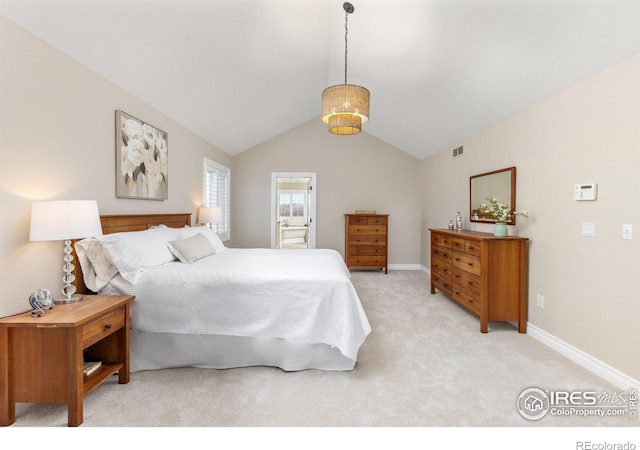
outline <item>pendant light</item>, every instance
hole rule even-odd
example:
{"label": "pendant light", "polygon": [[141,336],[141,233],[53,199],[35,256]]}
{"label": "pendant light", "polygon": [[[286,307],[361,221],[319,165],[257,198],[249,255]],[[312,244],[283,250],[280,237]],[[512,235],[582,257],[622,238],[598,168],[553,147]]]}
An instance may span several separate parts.
{"label": "pendant light", "polygon": [[348,14],[353,13],[354,9],[353,4],[346,2],[342,5],[345,12],[345,58],[344,84],[331,86],[325,89],[322,94],[322,121],[328,125],[330,133],[341,135],[351,135],[359,133],[362,125],[368,121],[369,115],[369,110],[370,92],[364,87],[347,83],[347,58]]}

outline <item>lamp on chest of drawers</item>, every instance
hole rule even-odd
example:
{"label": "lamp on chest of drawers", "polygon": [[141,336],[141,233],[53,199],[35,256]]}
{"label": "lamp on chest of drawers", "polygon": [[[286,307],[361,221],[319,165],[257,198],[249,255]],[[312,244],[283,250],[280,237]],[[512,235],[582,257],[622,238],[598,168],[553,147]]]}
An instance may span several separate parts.
{"label": "lamp on chest of drawers", "polygon": [[97,202],[93,200],[65,200],[61,201],[46,201],[36,202],[32,204],[29,241],[47,241],[64,240],[65,245],[64,250],[63,278],[64,286],[62,290],[63,297],[54,300],[55,303],[69,303],[78,301],[82,299],[82,294],[75,294],[76,287],[72,284],[76,277],[71,273],[75,268],[73,264],[73,249],[71,245],[71,240],[97,236],[102,235],[102,231]]}

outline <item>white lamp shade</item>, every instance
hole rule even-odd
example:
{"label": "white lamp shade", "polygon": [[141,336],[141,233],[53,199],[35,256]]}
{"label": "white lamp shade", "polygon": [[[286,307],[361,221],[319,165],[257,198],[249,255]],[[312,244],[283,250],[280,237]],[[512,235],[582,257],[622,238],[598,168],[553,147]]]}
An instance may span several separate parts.
{"label": "white lamp shade", "polygon": [[34,202],[32,205],[29,241],[71,240],[102,235],[102,231],[97,202],[93,200],[69,200],[67,201],[50,201]]}
{"label": "white lamp shade", "polygon": [[222,219],[222,209],[219,207],[200,207],[199,210],[198,219],[198,223],[203,224],[211,223],[212,224],[217,223],[221,223]]}

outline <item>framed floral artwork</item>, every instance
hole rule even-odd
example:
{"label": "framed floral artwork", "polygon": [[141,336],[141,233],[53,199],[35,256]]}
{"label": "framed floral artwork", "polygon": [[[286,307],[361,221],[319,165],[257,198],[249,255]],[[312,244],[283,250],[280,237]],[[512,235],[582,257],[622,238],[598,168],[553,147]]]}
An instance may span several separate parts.
{"label": "framed floral artwork", "polygon": [[168,134],[161,130],[122,111],[116,110],[116,197],[127,198],[157,200],[166,200],[168,196]]}

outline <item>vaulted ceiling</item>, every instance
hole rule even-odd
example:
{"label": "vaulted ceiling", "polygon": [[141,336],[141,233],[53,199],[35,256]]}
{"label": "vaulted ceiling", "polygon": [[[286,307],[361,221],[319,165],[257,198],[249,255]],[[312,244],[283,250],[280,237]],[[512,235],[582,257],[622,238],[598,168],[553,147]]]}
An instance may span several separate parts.
{"label": "vaulted ceiling", "polygon": [[[1,14],[233,156],[320,115],[322,89],[344,82],[345,13],[340,0],[197,0],[191,1],[161,0],[0,0]],[[348,19],[348,82],[367,87],[371,92],[370,120],[362,130],[420,159],[460,142],[465,138],[640,50],[640,1],[571,0],[461,0],[453,1],[351,0],[356,10]]]}

